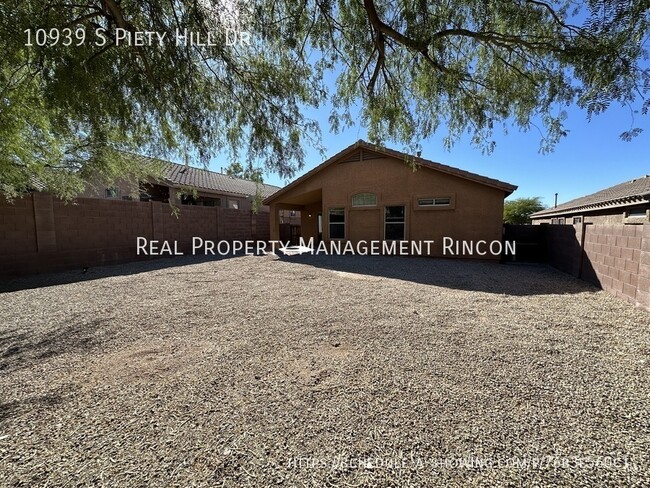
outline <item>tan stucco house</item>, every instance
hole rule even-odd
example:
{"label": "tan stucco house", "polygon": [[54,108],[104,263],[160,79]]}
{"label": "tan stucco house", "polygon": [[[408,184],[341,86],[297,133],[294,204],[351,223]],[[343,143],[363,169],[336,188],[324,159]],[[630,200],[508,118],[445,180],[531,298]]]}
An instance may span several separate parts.
{"label": "tan stucco house", "polygon": [[645,175],[634,179],[567,202],[554,207],[531,214],[532,224],[575,225],[585,223],[606,225],[611,224],[640,224],[650,221],[650,175]]}
{"label": "tan stucco house", "polygon": [[[511,194],[517,187],[510,184],[359,140],[264,200],[270,208],[271,239],[279,239],[279,212],[283,210],[297,210],[301,216],[301,235],[305,241],[313,237],[315,241],[345,240],[353,242],[382,240],[433,241],[440,242],[444,236],[459,240],[501,240],[504,198]],[[441,247],[434,246],[430,255],[441,255]]]}
{"label": "tan stucco house", "polygon": [[[137,187],[124,181],[110,186],[95,181],[80,197],[134,200],[134,194],[139,195],[140,201],[152,201],[171,202],[175,204],[217,207],[251,211],[258,193],[264,199],[280,189],[275,185],[263,184],[198,167],[150,158],[140,155],[133,155],[134,160],[147,164],[155,163],[161,165],[162,174],[159,180],[139,183]],[[296,214],[287,212],[284,221],[294,223]],[[269,207],[263,206],[258,211],[267,212]]]}

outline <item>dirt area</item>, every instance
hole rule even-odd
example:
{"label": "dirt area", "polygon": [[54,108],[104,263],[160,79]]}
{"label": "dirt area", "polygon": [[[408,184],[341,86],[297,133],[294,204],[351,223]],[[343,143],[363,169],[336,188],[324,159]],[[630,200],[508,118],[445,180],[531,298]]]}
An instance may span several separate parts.
{"label": "dirt area", "polygon": [[165,260],[17,280],[0,285],[6,291],[0,294],[0,486],[496,486],[649,486],[650,478],[650,314],[551,268],[412,258],[297,256],[286,258],[248,256],[213,261]]}

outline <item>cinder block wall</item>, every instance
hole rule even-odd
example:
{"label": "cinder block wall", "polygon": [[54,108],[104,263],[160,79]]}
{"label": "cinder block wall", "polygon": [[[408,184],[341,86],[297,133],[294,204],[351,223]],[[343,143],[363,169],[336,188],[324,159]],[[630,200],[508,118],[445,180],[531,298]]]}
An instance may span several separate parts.
{"label": "cinder block wall", "polygon": [[147,258],[136,254],[137,237],[178,242],[178,250],[187,253],[191,252],[192,237],[201,237],[206,240],[269,240],[269,214],[213,207],[181,206],[178,217],[173,215],[169,206],[159,202],[146,202],[85,198],[79,198],[73,203],[65,203],[45,193],[32,193],[10,203],[0,196],[0,275],[4,277],[127,262]]}
{"label": "cinder block wall", "polygon": [[[645,271],[645,278],[650,280],[650,263],[646,262],[646,268],[641,267],[642,244],[644,240],[644,234],[650,230],[650,226],[642,225],[595,225],[586,227],[587,231],[585,236],[584,251],[593,271],[586,267],[582,277],[591,281],[597,280],[602,288],[632,303],[637,303],[637,296],[640,278],[642,289],[644,284],[641,271]],[[645,303],[645,297],[641,296],[645,290],[641,289],[639,296],[640,304]],[[650,254],[646,253],[645,261],[649,258]],[[650,234],[645,240],[650,243]],[[646,283],[645,293],[649,292]]]}
{"label": "cinder block wall", "polygon": [[28,254],[32,254],[37,252],[38,248],[34,215],[34,202],[32,197],[16,200],[13,205],[9,205],[5,200],[0,197],[0,256],[4,257],[14,255],[18,252]]}
{"label": "cinder block wall", "polygon": [[565,272],[577,277],[580,273],[580,260],[581,248],[582,226],[578,225],[554,225],[546,227],[549,229],[546,236],[548,249],[547,255],[549,264]]}
{"label": "cinder block wall", "polygon": [[611,224],[607,225],[548,225],[547,240],[549,263],[557,268],[593,283],[605,290],[636,305],[650,310],[650,224],[636,225]]}

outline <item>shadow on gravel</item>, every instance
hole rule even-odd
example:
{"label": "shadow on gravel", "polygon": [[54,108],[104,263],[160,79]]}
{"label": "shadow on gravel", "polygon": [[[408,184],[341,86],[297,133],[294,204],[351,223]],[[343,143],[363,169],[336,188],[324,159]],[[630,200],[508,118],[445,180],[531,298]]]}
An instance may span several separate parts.
{"label": "shadow on gravel", "polygon": [[20,401],[13,401],[4,403],[0,403],[0,422],[3,422],[18,414],[23,414],[27,411],[40,407],[50,407],[59,404],[63,402],[63,395],[58,393],[54,394],[48,394],[37,396],[33,396]]}
{"label": "shadow on gravel", "polygon": [[502,264],[497,262],[436,258],[387,256],[329,255],[304,255],[280,256],[282,261],[347,273],[351,273],[399,280],[460,290],[519,296],[553,294],[571,294],[598,291],[596,287],[552,268],[544,264]]}
{"label": "shadow on gravel", "polygon": [[189,256],[162,257],[155,259],[112,265],[108,265],[76,270],[49,273],[11,278],[0,278],[0,293],[2,293],[87,281],[115,276],[131,275],[151,271],[202,263],[210,261],[218,261],[235,257],[240,257],[240,255],[214,256]]}
{"label": "shadow on gravel", "polygon": [[46,336],[36,336],[18,331],[14,329],[2,332],[0,336],[0,374],[15,370],[29,367],[43,359],[71,352],[76,353],[90,350],[100,343],[105,342],[110,331],[107,327],[111,319],[93,319],[79,322],[64,328],[53,331]]}

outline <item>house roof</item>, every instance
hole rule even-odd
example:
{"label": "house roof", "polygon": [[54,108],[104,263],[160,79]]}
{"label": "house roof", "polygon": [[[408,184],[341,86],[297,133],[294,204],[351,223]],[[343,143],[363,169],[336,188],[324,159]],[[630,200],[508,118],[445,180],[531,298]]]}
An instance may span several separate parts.
{"label": "house roof", "polygon": [[[184,186],[216,192],[239,194],[247,196],[255,195],[257,191],[257,183],[249,180],[238,178],[224,174],[215,172],[200,168],[169,162],[165,162],[163,169],[163,178],[175,186]],[[261,184],[261,194],[263,198],[267,198],[279,190],[281,188],[273,185]]]}
{"label": "house roof", "polygon": [[357,150],[361,150],[359,154],[371,154],[374,158],[383,156],[387,156],[398,159],[411,162],[417,166],[431,169],[496,188],[505,192],[507,196],[517,189],[517,186],[439,163],[381,146],[372,144],[361,139],[336,154],[272,195],[272,196],[265,199],[264,204],[268,204],[272,201],[277,199],[283,194],[332,164],[341,161],[345,161],[360,160],[353,157]]}
{"label": "house roof", "polygon": [[572,200],[552,208],[540,211],[531,215],[532,218],[539,218],[583,211],[621,207],[650,202],[650,175],[644,175],[644,176],[601,190],[595,193]]}
{"label": "house roof", "polygon": [[[253,181],[235,177],[201,168],[148,157],[141,155],[133,155],[144,161],[162,164],[162,175],[163,181],[173,187],[188,187],[215,193],[221,193],[234,194],[246,196],[254,196],[257,192],[258,184]],[[266,198],[278,191],[280,187],[267,184],[260,185],[262,198]]]}

